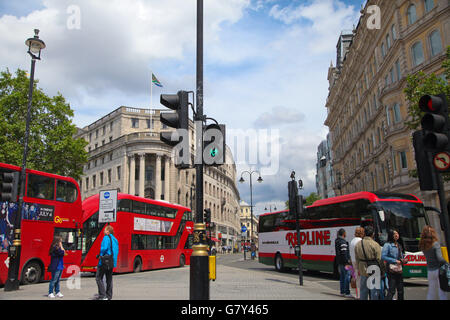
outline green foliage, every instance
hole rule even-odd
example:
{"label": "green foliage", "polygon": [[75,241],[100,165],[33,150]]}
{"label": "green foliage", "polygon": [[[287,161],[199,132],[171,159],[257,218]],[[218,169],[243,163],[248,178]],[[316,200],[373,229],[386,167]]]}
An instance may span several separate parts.
{"label": "green foliage", "polygon": [[[317,193],[313,192],[307,197],[306,197],[305,201],[305,205],[308,206],[312,205],[316,200],[320,200],[321,198]],[[289,201],[288,199],[285,203],[285,209],[289,209]]]}
{"label": "green foliage", "polygon": [[[77,131],[76,126],[72,123],[73,111],[60,93],[53,97],[47,96],[41,89],[37,88],[38,81],[35,79],[33,92],[27,162],[27,168],[39,170],[71,177],[79,179],[83,172],[83,166],[87,161],[87,153],[85,149],[87,142],[83,139],[74,139],[73,137]],[[28,99],[29,81],[24,70],[18,69],[14,75],[7,70],[0,73],[0,162],[22,166]]]}

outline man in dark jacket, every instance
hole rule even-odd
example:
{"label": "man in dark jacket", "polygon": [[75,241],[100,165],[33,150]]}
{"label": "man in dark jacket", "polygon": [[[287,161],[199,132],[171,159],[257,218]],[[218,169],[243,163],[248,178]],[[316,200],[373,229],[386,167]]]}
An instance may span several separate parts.
{"label": "man in dark jacket", "polygon": [[336,263],[337,263],[338,269],[340,276],[340,292],[342,296],[348,297],[352,297],[350,293],[350,279],[351,275],[349,270],[346,270],[346,265],[351,265],[351,261],[349,249],[349,243],[345,240],[346,234],[345,230],[342,227],[338,232],[337,237],[335,241]]}

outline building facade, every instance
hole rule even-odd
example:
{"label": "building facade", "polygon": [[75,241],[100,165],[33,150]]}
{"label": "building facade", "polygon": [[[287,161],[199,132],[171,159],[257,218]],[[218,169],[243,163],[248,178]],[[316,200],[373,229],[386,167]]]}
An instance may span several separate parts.
{"label": "building facade", "polygon": [[243,236],[241,240],[241,243],[247,242],[249,245],[251,242],[252,237],[257,247],[258,245],[258,222],[259,222],[258,218],[253,211],[253,229],[252,229],[251,206],[244,201],[240,201],[240,222],[241,226],[244,226],[248,229],[246,234],[240,231]]}
{"label": "building facade", "polygon": [[[446,47],[450,44],[450,9],[448,0],[369,0],[361,11],[360,22],[353,32],[350,45],[345,49],[341,65],[338,61],[336,67],[331,66],[328,73],[329,91],[326,106],[328,112],[325,124],[330,130],[334,184],[335,192],[344,194],[359,191],[380,191],[410,193],[415,194],[428,205],[439,207],[436,192],[420,191],[418,179],[410,177],[408,172],[416,167],[412,142],[412,132],[404,123],[410,118],[408,114],[408,104],[404,91],[406,84],[406,76],[421,71],[429,74],[433,73],[444,78],[442,64],[445,58]],[[372,18],[367,12],[367,7],[376,4],[381,10],[380,29],[368,28],[368,19]]]}
{"label": "building facade", "polygon": [[336,196],[334,189],[334,187],[340,188],[334,184],[339,182],[339,177],[336,177],[336,181],[334,181],[332,173],[332,159],[329,136],[329,133],[326,140],[324,140],[319,144],[317,153],[316,174],[316,187],[318,196],[323,199]]}
{"label": "building facade", "polygon": [[[163,110],[133,108],[122,106],[91,124],[79,130],[77,136],[85,139],[88,143],[87,148],[89,161],[84,168],[84,174],[80,182],[81,191],[83,199],[107,189],[117,189],[121,192],[147,198],[167,201],[189,207],[195,214],[195,169],[180,170],[174,166],[172,147],[160,142],[160,132],[166,130],[174,130],[167,127],[160,122],[160,114]],[[236,184],[236,169],[231,152],[228,148],[226,154],[226,164],[216,167],[210,167],[204,166],[204,208],[211,208],[211,217],[212,225],[211,236],[216,237],[220,233],[228,246],[240,242],[239,233],[240,228],[239,209],[239,194]],[[195,154],[195,135],[194,126],[191,121],[190,128],[191,154]]]}

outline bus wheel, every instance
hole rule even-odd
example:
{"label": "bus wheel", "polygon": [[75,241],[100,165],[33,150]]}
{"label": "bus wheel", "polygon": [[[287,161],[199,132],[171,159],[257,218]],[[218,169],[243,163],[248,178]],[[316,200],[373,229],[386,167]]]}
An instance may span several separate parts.
{"label": "bus wheel", "polygon": [[138,273],[136,272],[141,272],[142,270],[142,261],[140,257],[136,257],[133,264],[133,272]]}
{"label": "bus wheel", "polygon": [[184,267],[186,259],[184,255],[185,254],[181,254],[179,261],[179,265],[180,267]]}
{"label": "bus wheel", "polygon": [[284,270],[284,263],[281,254],[277,253],[275,259],[275,269],[279,272],[283,272]]}
{"label": "bus wheel", "polygon": [[22,283],[25,284],[32,284],[39,283],[41,279],[42,273],[42,268],[39,262],[35,261],[32,261],[27,263],[22,272]]}

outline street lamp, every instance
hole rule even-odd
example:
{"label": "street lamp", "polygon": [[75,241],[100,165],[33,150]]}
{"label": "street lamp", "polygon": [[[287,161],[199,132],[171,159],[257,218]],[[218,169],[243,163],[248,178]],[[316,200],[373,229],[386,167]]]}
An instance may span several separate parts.
{"label": "street lamp", "polygon": [[12,246],[9,247],[9,263],[8,278],[5,284],[4,290],[7,291],[19,290],[19,272],[21,248],[21,216],[23,204],[23,198],[25,194],[26,163],[28,151],[28,144],[29,136],[33,89],[35,64],[36,60],[40,60],[41,50],[46,47],[44,42],[38,37],[39,31],[38,29],[34,29],[35,34],[33,38],[29,38],[25,42],[28,48],[28,53],[31,57],[31,70],[29,88],[25,135],[23,157],[20,180],[20,192],[18,210],[13,223],[14,225],[14,240]]}
{"label": "street lamp", "polygon": [[[256,171],[244,171],[241,173],[241,177],[239,181],[241,183],[245,182],[244,178],[243,180],[243,175],[244,173],[248,173],[250,177],[250,189],[251,205],[250,203],[251,209],[251,228],[250,233],[251,245],[251,249],[253,253],[254,248],[253,243],[253,207],[252,186],[253,188],[252,181],[252,174],[254,173],[258,173],[259,177],[258,176],[257,182],[259,183],[263,182],[263,180],[259,171],[254,170]],[[244,249],[244,260],[245,258],[245,247]],[[254,258],[253,254],[251,257],[252,261]]]}

